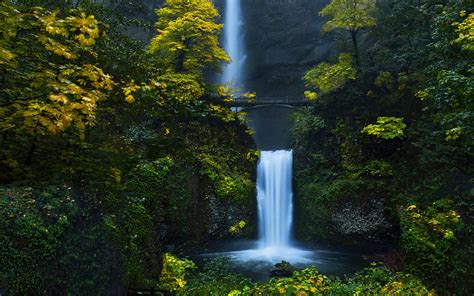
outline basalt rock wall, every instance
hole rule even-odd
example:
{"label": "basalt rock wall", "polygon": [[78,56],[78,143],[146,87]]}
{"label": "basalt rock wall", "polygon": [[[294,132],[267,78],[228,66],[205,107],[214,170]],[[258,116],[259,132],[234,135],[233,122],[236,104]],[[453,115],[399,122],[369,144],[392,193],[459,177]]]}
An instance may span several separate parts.
{"label": "basalt rock wall", "polygon": [[[307,70],[318,63],[336,54],[330,34],[324,35],[320,33],[324,19],[318,15],[319,11],[328,4],[331,0],[240,0],[242,4],[245,47],[247,54],[245,73],[245,84],[248,91],[254,91],[260,96],[301,96],[304,88],[302,77]],[[156,21],[155,9],[163,5],[164,0],[138,0],[130,2],[126,5],[121,4],[117,8],[122,9],[125,14],[152,23]],[[155,33],[141,28],[130,28],[128,33],[142,40],[150,40]],[[216,7],[220,10],[222,15],[224,11],[225,0],[215,0]]]}
{"label": "basalt rock wall", "polygon": [[247,52],[246,83],[248,90],[257,92],[258,96],[301,96],[304,89],[303,83],[301,78],[308,69],[334,54],[331,35],[321,35],[323,20],[317,13],[328,4],[330,0],[242,0],[242,5],[244,17],[245,39]]}

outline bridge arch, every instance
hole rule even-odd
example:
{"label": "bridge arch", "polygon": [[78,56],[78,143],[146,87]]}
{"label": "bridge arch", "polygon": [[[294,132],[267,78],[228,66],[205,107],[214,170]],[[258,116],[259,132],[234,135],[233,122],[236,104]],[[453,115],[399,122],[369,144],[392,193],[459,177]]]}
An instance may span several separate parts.
{"label": "bridge arch", "polygon": [[238,107],[245,108],[266,106],[270,105],[271,106],[287,106],[291,108],[298,106],[305,106],[312,105],[314,102],[308,100],[303,97],[258,97],[254,98],[234,98],[226,104],[231,107]]}
{"label": "bridge arch", "polygon": [[291,105],[287,104],[259,104],[255,105],[251,105],[242,107],[236,107],[238,108],[242,108],[236,112],[245,112],[253,110],[268,108],[276,107],[279,108],[284,108],[291,109],[295,111],[297,111],[299,110],[298,106]]}

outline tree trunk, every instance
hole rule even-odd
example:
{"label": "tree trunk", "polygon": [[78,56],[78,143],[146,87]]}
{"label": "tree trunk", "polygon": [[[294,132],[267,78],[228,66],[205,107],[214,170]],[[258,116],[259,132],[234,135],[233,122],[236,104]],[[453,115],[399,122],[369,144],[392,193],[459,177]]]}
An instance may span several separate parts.
{"label": "tree trunk", "polygon": [[354,55],[355,61],[357,66],[360,66],[359,54],[358,49],[357,33],[358,31],[356,30],[352,30],[351,33],[352,41],[354,49]]}
{"label": "tree trunk", "polygon": [[175,72],[179,73],[184,71],[184,63],[186,56],[186,52],[189,47],[191,44],[192,38],[187,38],[183,43],[184,47],[179,53],[176,58],[175,65],[174,63],[175,71]]}

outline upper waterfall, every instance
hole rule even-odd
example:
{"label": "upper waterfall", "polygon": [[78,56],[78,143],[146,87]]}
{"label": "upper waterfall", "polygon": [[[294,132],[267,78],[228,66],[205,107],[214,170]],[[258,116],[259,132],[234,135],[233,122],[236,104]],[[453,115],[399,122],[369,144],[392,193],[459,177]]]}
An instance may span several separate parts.
{"label": "upper waterfall", "polygon": [[224,67],[224,70],[220,81],[227,84],[232,87],[237,88],[239,92],[244,92],[243,71],[246,57],[242,30],[243,24],[241,5],[240,0],[225,0],[224,27],[223,45],[225,50],[229,55],[232,61]]}

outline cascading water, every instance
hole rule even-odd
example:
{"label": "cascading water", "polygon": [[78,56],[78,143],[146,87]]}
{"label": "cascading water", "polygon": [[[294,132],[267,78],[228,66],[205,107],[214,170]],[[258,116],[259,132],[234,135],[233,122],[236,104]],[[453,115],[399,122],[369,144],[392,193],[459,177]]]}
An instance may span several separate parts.
{"label": "cascading water", "polygon": [[[292,202],[292,150],[279,150],[277,151],[262,151],[257,173],[258,210],[260,237],[258,247],[254,249],[229,253],[235,261],[256,261],[277,262],[281,260],[289,260],[293,263],[308,261],[308,252],[291,247],[290,237],[293,207]],[[229,86],[237,89],[233,94],[238,95],[244,92],[243,70],[246,58],[242,32],[243,22],[241,6],[241,0],[225,0],[223,46],[233,61],[226,65],[220,80]]]}
{"label": "cascading water", "polygon": [[257,170],[257,195],[258,209],[259,239],[257,247],[253,249],[243,251],[231,252],[230,255],[235,261],[244,262],[269,262],[273,264],[282,260],[290,261],[293,264],[308,263],[313,261],[311,257],[313,252],[302,250],[292,246],[291,237],[291,232],[293,216],[292,168],[293,154],[292,150],[278,150],[276,151],[261,151],[261,154]]}
{"label": "cascading water", "polygon": [[223,75],[221,77],[221,82],[228,84],[233,87],[243,91],[244,85],[242,77],[243,73],[243,69],[246,57],[244,50],[244,46],[242,30],[243,25],[241,5],[240,0],[226,0],[225,4],[224,25],[224,32],[223,45],[225,50],[229,55],[232,61],[224,67]]}
{"label": "cascading water", "polygon": [[277,151],[262,151],[257,172],[257,191],[260,240],[262,247],[267,248],[288,248],[290,244],[290,236],[292,221],[293,204],[292,200],[293,196],[292,187],[292,151],[281,150]]}
{"label": "cascading water", "polygon": [[[238,241],[227,249],[233,251],[223,251],[223,245],[219,246],[218,252],[204,254],[204,256],[229,256],[238,268],[255,278],[263,279],[260,275],[268,276],[268,270],[284,259],[300,269],[316,263],[321,271],[326,267],[327,272],[333,268],[341,265],[344,260],[348,260],[349,264],[353,264],[351,259],[343,259],[342,254],[329,251],[310,251],[295,247],[295,243],[291,239],[291,235],[293,215],[292,168],[293,154],[292,150],[278,150],[274,151],[262,151],[257,170],[257,188],[259,241]],[[219,81],[235,89],[234,95],[238,95],[245,91],[243,70],[246,58],[242,33],[243,21],[241,9],[241,0],[225,0],[224,23],[224,34],[223,38],[224,48],[233,61],[225,66],[223,74]],[[264,116],[257,124],[247,117],[247,124],[254,128],[261,141],[256,140],[259,149],[286,149],[287,145],[276,145],[265,137],[265,141],[262,141],[262,133],[271,138],[276,137],[280,139],[284,133],[281,128],[276,130],[273,121]],[[288,128],[289,124],[283,124],[282,129]]]}

